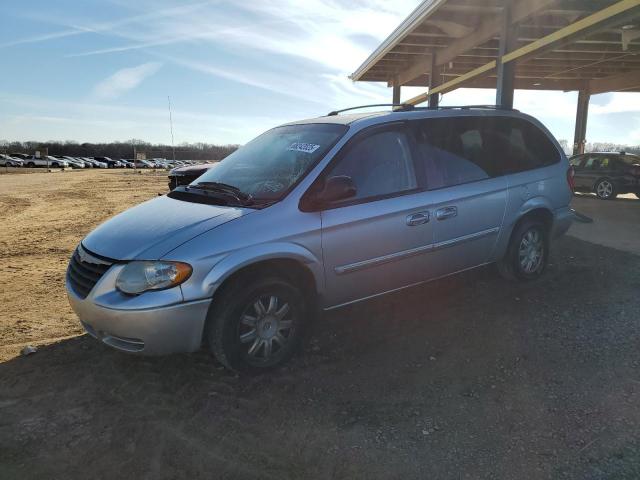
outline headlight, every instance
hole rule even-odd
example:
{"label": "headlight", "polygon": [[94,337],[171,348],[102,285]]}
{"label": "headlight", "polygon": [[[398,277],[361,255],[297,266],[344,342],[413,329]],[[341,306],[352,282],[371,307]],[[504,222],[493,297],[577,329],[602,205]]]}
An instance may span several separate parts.
{"label": "headlight", "polygon": [[188,279],[192,272],[192,267],[186,263],[176,262],[154,261],[134,261],[127,264],[124,269],[120,272],[116,281],[116,288],[121,291],[127,294],[140,294],[146,291],[167,289],[179,285]]}

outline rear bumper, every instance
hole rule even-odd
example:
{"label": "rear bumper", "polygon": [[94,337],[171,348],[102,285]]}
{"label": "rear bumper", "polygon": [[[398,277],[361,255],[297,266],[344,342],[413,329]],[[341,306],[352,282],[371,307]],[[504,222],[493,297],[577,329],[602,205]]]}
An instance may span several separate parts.
{"label": "rear bumper", "polygon": [[551,233],[551,238],[555,239],[565,234],[569,229],[571,225],[575,218],[573,211],[570,207],[566,207],[556,210],[554,213],[554,218],[553,225]]}
{"label": "rear bumper", "polygon": [[67,294],[72,308],[79,318],[85,330],[95,338],[114,348],[131,353],[150,355],[159,355],[197,351],[201,345],[206,316],[211,300],[188,302],[154,308],[132,309],[120,309],[101,306],[93,302],[91,293],[86,299],[81,299],[67,283]]}

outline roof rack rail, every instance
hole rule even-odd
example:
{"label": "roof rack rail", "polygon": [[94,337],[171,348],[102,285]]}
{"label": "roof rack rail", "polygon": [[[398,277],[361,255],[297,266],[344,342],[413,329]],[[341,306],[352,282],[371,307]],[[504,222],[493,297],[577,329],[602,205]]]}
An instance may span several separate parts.
{"label": "roof rack rail", "polygon": [[460,106],[439,106],[438,109],[463,109],[461,110],[470,109],[482,109],[499,110],[514,111],[518,111],[518,110],[511,108],[498,105],[462,105]]}
{"label": "roof rack rail", "polygon": [[410,104],[401,103],[399,104],[395,104],[378,104],[364,105],[337,110],[329,112],[326,116],[335,116],[341,113],[348,111],[366,108],[375,107],[390,107],[394,108],[394,111],[407,111],[412,110],[416,107]]}

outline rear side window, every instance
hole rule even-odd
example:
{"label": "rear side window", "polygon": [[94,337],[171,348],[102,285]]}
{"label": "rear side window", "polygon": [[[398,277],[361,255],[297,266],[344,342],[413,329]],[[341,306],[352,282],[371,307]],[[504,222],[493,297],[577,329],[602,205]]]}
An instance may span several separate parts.
{"label": "rear side window", "polygon": [[415,122],[413,129],[416,141],[417,164],[421,174],[425,179],[429,189],[437,189],[487,179],[496,174],[491,171],[491,166],[488,158],[481,129],[475,118],[445,118],[443,119],[432,119]]}
{"label": "rear side window", "polygon": [[534,125],[523,119],[506,117],[469,117],[430,119],[417,122],[414,129],[418,152],[418,163],[430,189],[436,189],[524,171],[554,164],[560,160],[560,153],[544,132]]}
{"label": "rear side window", "polygon": [[599,157],[595,156],[591,156],[589,157],[588,157],[584,165],[585,170],[586,169],[595,169],[599,168],[601,159]]}

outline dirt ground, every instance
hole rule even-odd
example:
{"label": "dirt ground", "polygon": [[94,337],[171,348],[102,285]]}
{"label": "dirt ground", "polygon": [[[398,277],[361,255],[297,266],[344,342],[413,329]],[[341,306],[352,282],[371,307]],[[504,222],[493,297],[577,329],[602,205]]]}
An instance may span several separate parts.
{"label": "dirt ground", "polygon": [[12,358],[25,343],[36,344],[83,333],[67,301],[62,282],[70,255],[80,240],[101,222],[117,213],[168,190],[166,173],[146,172],[142,174],[119,170],[105,171],[89,170],[46,173],[0,175],[0,279],[0,361]]}
{"label": "dirt ground", "polygon": [[[0,479],[173,478],[242,479],[354,478],[373,479],[640,479],[640,257],[566,236],[555,245],[549,271],[541,281],[530,284],[506,283],[488,267],[330,313],[319,319],[306,349],[287,366],[261,377],[239,377],[221,368],[205,353],[157,358],[136,357],[113,351],[81,333],[64,295],[63,278],[67,260],[77,242],[102,219],[165,190],[165,178],[119,172],[67,172],[62,174],[0,175],[0,273],[2,277],[0,333]],[[39,352],[28,357],[15,356],[24,343],[39,344]]]}

